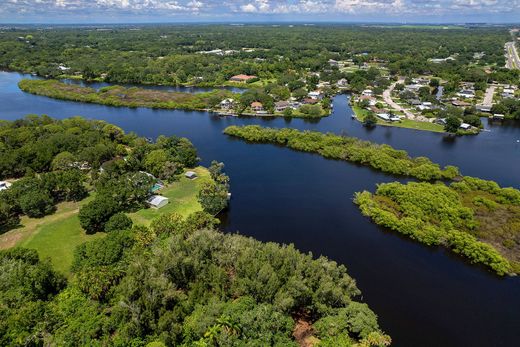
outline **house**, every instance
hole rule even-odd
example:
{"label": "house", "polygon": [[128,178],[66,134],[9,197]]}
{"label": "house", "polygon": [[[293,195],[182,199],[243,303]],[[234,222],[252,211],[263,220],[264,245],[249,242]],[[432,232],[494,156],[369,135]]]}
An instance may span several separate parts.
{"label": "house", "polygon": [[359,97],[360,102],[361,101],[368,101],[369,105],[372,106],[376,105],[377,101],[374,97],[370,96],[363,95]]}
{"label": "house", "polygon": [[464,101],[456,100],[452,100],[452,102],[451,102],[453,106],[460,107],[464,107],[471,106],[471,103],[466,102]]}
{"label": "house", "polygon": [[260,112],[264,110],[263,105],[261,102],[256,101],[252,103],[251,104],[250,106],[252,110],[256,112]]}
{"label": "house", "polygon": [[505,119],[505,115],[503,114],[493,114],[492,119],[501,120]]}
{"label": "house", "polygon": [[373,91],[369,89],[367,89],[363,91],[362,94],[364,96],[373,96]]}
{"label": "house", "polygon": [[230,78],[230,81],[244,83],[252,79],[258,78],[256,77],[258,76],[250,75],[238,74],[240,75],[236,75]]}
{"label": "house", "polygon": [[390,121],[391,120],[391,116],[387,113],[379,113],[375,115],[378,115],[376,116],[386,121]]}
{"label": "house", "polygon": [[461,123],[460,128],[464,130],[469,130],[471,127],[471,125],[466,123]]}
{"label": "house", "polygon": [[508,89],[503,89],[503,93],[502,91],[501,95],[504,99],[505,98],[513,98],[514,96],[515,91],[512,89],[506,88]]}
{"label": "house", "polygon": [[151,195],[147,200],[148,204],[152,207],[158,209],[159,209],[165,206],[169,203],[169,199],[163,196],[157,195]]}
{"label": "house", "polygon": [[415,106],[421,105],[421,101],[418,99],[410,99],[408,102],[410,105]]}
{"label": "house", "polygon": [[185,177],[189,179],[194,179],[198,177],[196,172],[192,171],[188,171],[185,173]]}
{"label": "house", "polygon": [[319,100],[312,98],[305,98],[302,103],[305,104],[316,104],[320,101]]}
{"label": "house", "polygon": [[275,103],[275,111],[280,112],[282,112],[290,106],[290,103],[287,101],[279,101]]}
{"label": "house", "polygon": [[323,93],[322,95],[321,91],[312,91],[308,93],[308,97],[314,99],[322,99],[323,97]]}
{"label": "house", "polygon": [[339,67],[339,62],[335,60],[331,59],[329,59],[328,62],[330,66],[335,67]]}
{"label": "house", "polygon": [[235,102],[234,99],[228,98],[223,100],[220,103],[220,108],[223,109],[228,110],[232,108],[233,108]]}
{"label": "house", "polygon": [[475,94],[473,90],[465,89],[461,90],[457,93],[457,96],[465,98],[474,98]]}
{"label": "house", "polygon": [[4,181],[0,181],[0,191],[5,190],[11,187],[12,184],[8,182]]}
{"label": "house", "polygon": [[344,78],[341,79],[336,82],[337,87],[342,88],[348,87],[348,80]]}
{"label": "house", "polygon": [[394,122],[395,121],[401,121],[401,117],[394,115],[391,114],[390,117],[390,121]]}
{"label": "house", "polygon": [[445,125],[447,124],[446,119],[447,118],[437,118],[434,122],[437,124],[441,125]]}
{"label": "house", "polygon": [[491,110],[491,106],[487,105],[476,105],[476,109],[479,111],[484,112],[490,112]]}

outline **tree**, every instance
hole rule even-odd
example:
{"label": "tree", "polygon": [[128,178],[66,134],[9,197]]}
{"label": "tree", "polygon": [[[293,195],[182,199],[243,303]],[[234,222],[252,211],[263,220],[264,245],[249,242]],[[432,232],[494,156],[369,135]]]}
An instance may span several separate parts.
{"label": "tree", "polygon": [[105,224],[118,209],[118,205],[113,198],[101,195],[94,200],[81,207],[78,215],[81,227],[89,234],[92,234],[104,230]]}
{"label": "tree", "polygon": [[35,218],[39,218],[44,216],[53,212],[55,208],[53,199],[47,191],[41,190],[31,189],[18,198],[18,202],[21,209],[23,213],[30,217]]}
{"label": "tree", "polygon": [[198,194],[198,201],[202,206],[204,210],[213,215],[215,215],[225,208],[228,203],[228,192],[225,186],[211,182],[206,182],[202,184],[202,185],[200,190]]}
{"label": "tree", "polygon": [[363,125],[366,127],[372,127],[376,126],[377,122],[377,117],[371,112],[367,114],[363,120]]}
{"label": "tree", "polygon": [[105,232],[110,232],[114,231],[127,230],[132,228],[133,223],[132,221],[126,214],[122,213],[117,213],[110,217],[110,218],[105,225],[105,229],[104,227]]}
{"label": "tree", "polygon": [[68,169],[72,167],[76,161],[76,160],[75,156],[71,153],[67,151],[63,151],[65,152],[61,152],[55,156],[53,160],[51,165],[52,169],[57,170],[64,170]]}
{"label": "tree", "polygon": [[456,133],[460,127],[461,123],[461,121],[458,117],[450,116],[446,118],[446,123],[444,127],[444,130],[449,133]]}

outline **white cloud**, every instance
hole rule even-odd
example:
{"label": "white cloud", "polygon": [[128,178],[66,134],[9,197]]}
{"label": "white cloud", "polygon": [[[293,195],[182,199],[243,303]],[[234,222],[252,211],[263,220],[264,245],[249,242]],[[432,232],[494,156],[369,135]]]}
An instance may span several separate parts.
{"label": "white cloud", "polygon": [[5,22],[10,15],[14,16],[26,13],[43,16],[47,14],[66,17],[95,15],[101,16],[105,15],[118,16],[130,15],[135,16],[172,16],[192,13],[214,17],[232,18],[238,15],[248,16],[255,15],[281,15],[288,16],[293,15],[295,19],[302,15],[320,14],[322,18],[338,16],[342,14],[351,14],[372,15],[383,20],[388,19],[388,15],[396,17],[408,15],[438,16],[441,21],[445,15],[457,18],[461,16],[471,16],[477,14],[483,16],[502,13],[514,18],[516,14],[520,19],[520,0],[0,0],[0,8]]}

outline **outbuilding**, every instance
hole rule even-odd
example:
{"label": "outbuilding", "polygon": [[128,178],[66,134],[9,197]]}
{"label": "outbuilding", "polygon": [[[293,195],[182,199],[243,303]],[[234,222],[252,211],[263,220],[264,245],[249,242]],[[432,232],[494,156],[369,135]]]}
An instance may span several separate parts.
{"label": "outbuilding", "polygon": [[152,195],[147,201],[150,206],[154,208],[159,209],[165,206],[169,203],[169,199],[163,196],[157,195]]}
{"label": "outbuilding", "polygon": [[0,191],[5,190],[11,187],[11,183],[4,181],[0,181]]}
{"label": "outbuilding", "polygon": [[197,172],[192,171],[188,171],[185,173],[185,177],[187,177],[189,179],[194,179],[198,177],[196,173]]}

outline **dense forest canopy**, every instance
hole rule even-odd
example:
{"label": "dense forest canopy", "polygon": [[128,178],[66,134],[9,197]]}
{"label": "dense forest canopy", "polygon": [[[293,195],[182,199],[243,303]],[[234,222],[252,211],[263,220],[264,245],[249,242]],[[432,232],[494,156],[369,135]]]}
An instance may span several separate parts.
{"label": "dense forest canopy", "polygon": [[192,346],[298,346],[293,336],[297,317],[315,325],[314,343],[325,346],[388,346],[391,340],[380,331],[375,314],[364,304],[354,300],[360,293],[344,267],[322,257],[315,259],[309,254],[302,254],[293,247],[261,242],[238,235],[225,235],[212,229],[215,224],[213,217],[201,212],[184,219],[175,215],[164,215],[149,228],[138,226],[130,230],[112,230],[106,238],[84,244],[76,250],[72,277],[68,282],[51,268],[48,262],[39,260],[35,251],[19,249],[0,252],[0,344],[12,346],[65,345],[112,346],[162,346],[169,345]]}
{"label": "dense forest canopy", "polygon": [[[493,77],[506,80],[513,77],[509,72],[497,70],[505,65],[504,54],[504,44],[511,39],[507,28],[464,28],[440,30],[413,28],[351,26],[279,26],[275,27],[258,25],[239,26],[217,25],[200,25],[196,26],[157,26],[98,28],[73,28],[20,29],[4,31],[0,38],[0,67],[35,73],[39,75],[53,77],[63,74],[65,68],[67,74],[80,74],[87,79],[102,77],[111,82],[179,84],[196,80],[208,83],[222,83],[237,74],[256,75],[265,79],[277,77],[290,71],[321,71],[329,68],[328,59],[341,60],[350,59],[359,64],[376,59],[386,61],[391,72],[404,74],[429,72],[447,78],[454,75],[464,80],[478,79],[482,74],[482,67],[490,66],[498,72]],[[445,64],[434,64],[427,59],[456,56],[455,60]],[[229,50],[230,55],[200,54],[196,52],[216,50]],[[473,57],[475,53],[484,53],[475,66]]]}

